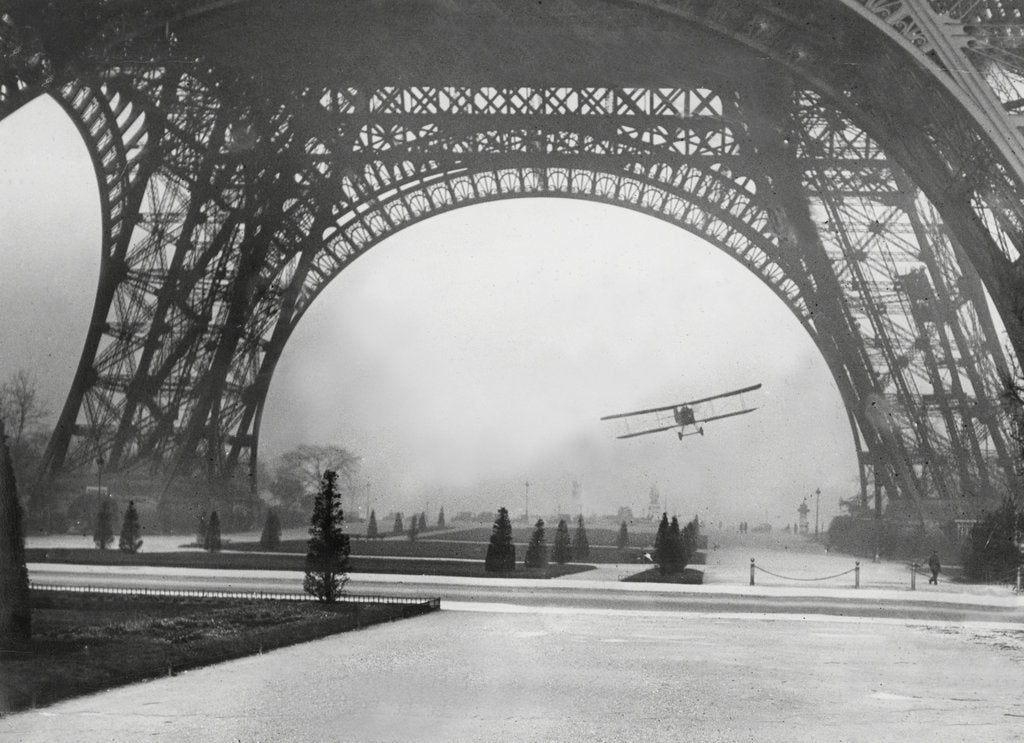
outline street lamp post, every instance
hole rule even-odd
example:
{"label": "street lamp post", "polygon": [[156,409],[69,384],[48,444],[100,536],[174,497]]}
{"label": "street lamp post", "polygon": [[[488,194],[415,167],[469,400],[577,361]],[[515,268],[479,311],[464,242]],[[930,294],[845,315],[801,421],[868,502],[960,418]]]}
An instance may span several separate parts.
{"label": "street lamp post", "polygon": [[819,512],[820,488],[815,491],[816,498],[815,513],[815,536],[817,537],[819,533]]}
{"label": "street lamp post", "polygon": [[104,464],[104,460],[101,454],[98,455],[96,460],[97,466],[97,499],[101,498],[102,494],[102,468]]}
{"label": "street lamp post", "polygon": [[529,522],[529,489],[530,485],[529,481],[525,481],[525,511],[527,525]]}

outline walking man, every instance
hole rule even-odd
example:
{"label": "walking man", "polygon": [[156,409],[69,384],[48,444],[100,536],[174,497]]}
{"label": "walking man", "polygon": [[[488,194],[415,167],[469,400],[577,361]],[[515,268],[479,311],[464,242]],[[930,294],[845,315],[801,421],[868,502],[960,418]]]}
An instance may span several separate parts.
{"label": "walking man", "polygon": [[940,571],[940,562],[937,554],[934,550],[927,561],[932,574],[928,584],[933,584],[937,585],[938,581],[938,575]]}

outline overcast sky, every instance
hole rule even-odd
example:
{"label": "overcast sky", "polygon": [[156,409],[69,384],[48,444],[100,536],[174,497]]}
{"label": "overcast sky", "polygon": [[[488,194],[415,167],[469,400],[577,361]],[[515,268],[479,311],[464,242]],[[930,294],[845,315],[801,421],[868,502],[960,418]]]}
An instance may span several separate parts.
{"label": "overcast sky", "polygon": [[[464,208],[407,229],[357,260],[314,303],[290,342],[273,382],[263,422],[261,456],[272,456],[298,443],[337,443],[364,456],[360,485],[378,512],[400,509],[492,510],[506,504],[514,514],[525,509],[528,480],[531,513],[555,509],[612,512],[622,504],[643,512],[651,485],[656,485],[673,512],[721,519],[793,523],[801,499],[822,488],[822,520],[836,512],[837,499],[857,493],[856,460],[846,415],[825,363],[797,321],[770,291],[732,259],[674,226],[623,209],[563,199],[522,199]],[[99,217],[94,175],[77,133],[55,104],[40,99],[0,124],[0,376],[25,366],[37,375],[54,412],[61,406],[81,348],[99,267]],[[759,381],[765,387],[744,399],[757,413],[707,425],[705,435],[678,440],[671,432],[619,442],[620,427],[598,420],[601,415],[693,399]],[[583,503],[572,503],[572,480],[582,485]]]}

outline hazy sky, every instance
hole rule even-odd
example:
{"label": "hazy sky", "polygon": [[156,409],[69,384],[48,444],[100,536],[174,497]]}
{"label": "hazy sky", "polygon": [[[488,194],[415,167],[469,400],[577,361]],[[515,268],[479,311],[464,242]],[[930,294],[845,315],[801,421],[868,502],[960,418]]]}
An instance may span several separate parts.
{"label": "hazy sky", "polygon": [[[801,499],[822,488],[822,520],[836,512],[837,499],[857,492],[856,460],[845,411],[824,362],[802,328],[773,294],[731,258],[674,226],[623,209],[563,199],[523,199],[464,208],[407,229],[362,257],[325,291],[299,325],[275,376],[263,421],[261,456],[271,456],[300,442],[340,444],[364,456],[360,484],[377,510],[491,510],[502,504],[522,512],[529,480],[530,512],[570,508],[573,479],[582,484],[584,511],[613,512],[621,504],[643,512],[651,484],[657,485],[671,511],[734,520],[793,522]],[[0,124],[0,377],[24,366],[38,375],[54,412],[62,404],[83,340],[98,268],[98,201],[90,163],[76,132],[54,103],[42,99]],[[678,441],[672,432],[618,442],[619,426],[598,420],[602,415],[696,398],[757,382],[765,387],[745,400],[761,408],[754,414],[707,425],[706,436]]]}

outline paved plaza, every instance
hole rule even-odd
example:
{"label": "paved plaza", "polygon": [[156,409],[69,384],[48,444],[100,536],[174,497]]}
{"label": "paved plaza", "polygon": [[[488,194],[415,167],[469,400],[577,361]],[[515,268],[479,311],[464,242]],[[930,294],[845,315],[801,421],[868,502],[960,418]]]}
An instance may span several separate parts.
{"label": "paved plaza", "polygon": [[[709,552],[706,587],[681,586],[667,599],[663,589],[614,582],[627,565],[604,567],[590,577],[607,580],[514,581],[503,595],[486,581],[424,578],[417,588],[434,586],[445,599],[440,613],[343,635],[98,694],[0,720],[0,739],[15,741],[388,741],[651,741],[688,739],[704,741],[943,741],[1024,739],[1024,702],[1018,689],[1024,671],[1024,605],[1006,586],[972,586],[947,582],[910,591],[907,565],[896,561],[862,565],[862,589],[853,589],[851,574],[831,581],[788,580],[759,573],[757,586],[749,587],[749,557],[778,574],[798,578],[832,575],[853,566],[853,557],[828,553],[811,541],[780,536],[739,541],[729,536]],[[954,609],[993,613],[993,621],[948,621]],[[392,575],[381,583],[400,589],[411,579]],[[877,600],[879,612],[865,617],[864,606]],[[573,606],[557,596],[555,585],[562,585]],[[729,609],[729,601],[744,601],[743,612]],[[771,611],[755,609],[758,601],[774,603]]]}
{"label": "paved plaza", "polygon": [[418,619],[376,627],[75,700],[0,720],[0,738],[19,743],[62,741],[354,741],[652,741],[684,739],[706,741],[1007,741],[1024,739],[1024,702],[1018,693],[1024,658],[1020,630],[885,621],[607,611],[537,610],[518,612],[475,607],[472,611],[444,611]]}

